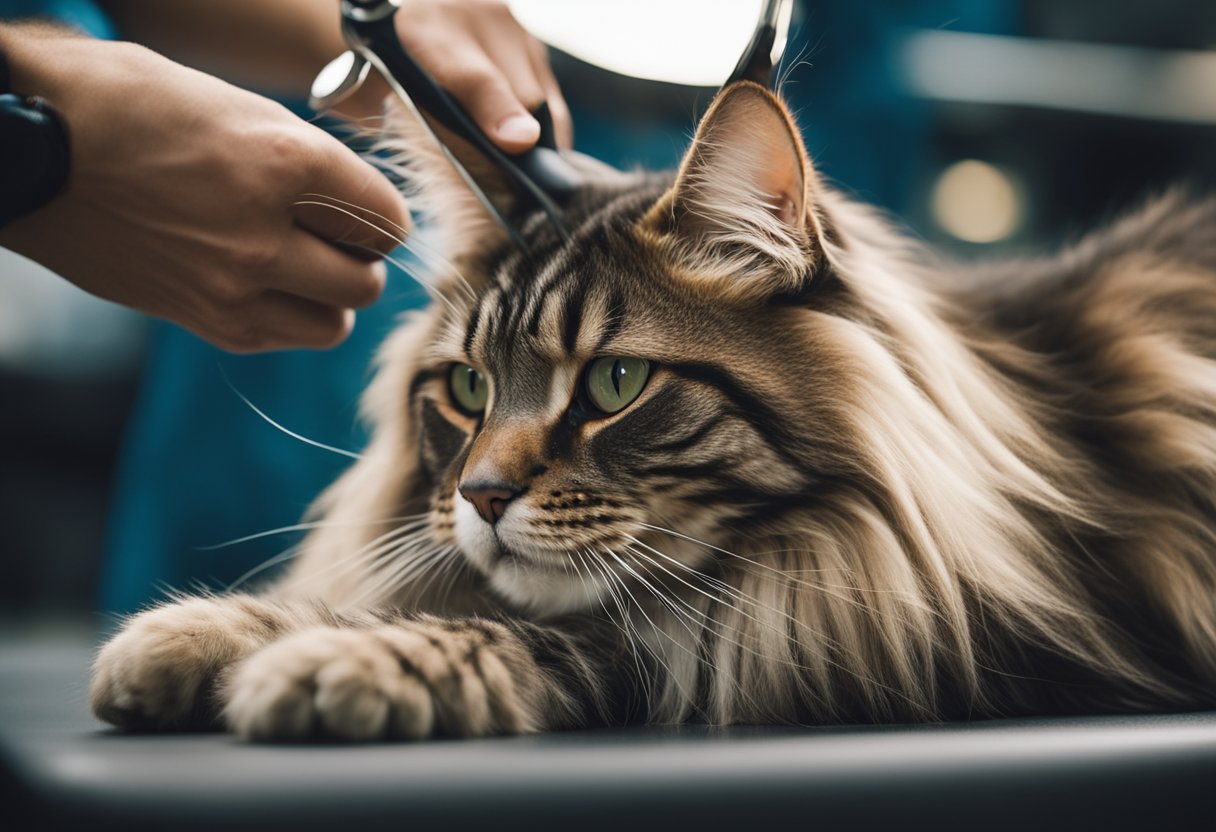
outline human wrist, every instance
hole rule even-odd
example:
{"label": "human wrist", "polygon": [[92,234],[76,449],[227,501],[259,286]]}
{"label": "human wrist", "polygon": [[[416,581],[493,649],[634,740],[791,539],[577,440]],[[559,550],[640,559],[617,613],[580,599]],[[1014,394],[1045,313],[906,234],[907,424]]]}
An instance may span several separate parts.
{"label": "human wrist", "polygon": [[64,69],[61,65],[59,44],[64,40],[77,41],[85,39],[82,35],[64,27],[44,22],[22,22],[0,25],[0,49],[7,57],[10,91],[22,95],[36,95],[51,101],[60,98],[65,86]]}
{"label": "human wrist", "polygon": [[[71,169],[71,141],[64,117],[47,99],[48,88],[40,80],[40,73],[29,71],[41,63],[37,55],[25,48],[29,39],[21,34],[13,35],[7,27],[0,27],[0,144],[4,151],[0,158],[0,177],[4,182],[4,188],[0,193],[0,230],[7,229],[16,221],[37,211],[57,197],[65,188]],[[6,243],[12,235],[6,233],[0,240]]]}

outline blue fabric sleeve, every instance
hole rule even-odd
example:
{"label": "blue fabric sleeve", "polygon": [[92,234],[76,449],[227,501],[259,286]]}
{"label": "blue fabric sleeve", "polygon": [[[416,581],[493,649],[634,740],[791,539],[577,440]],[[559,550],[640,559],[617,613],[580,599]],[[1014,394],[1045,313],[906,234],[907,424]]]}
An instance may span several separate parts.
{"label": "blue fabric sleeve", "polygon": [[52,19],[81,30],[99,38],[113,38],[115,34],[114,28],[108,18],[92,0],[0,0],[0,18],[7,20],[34,18]]}

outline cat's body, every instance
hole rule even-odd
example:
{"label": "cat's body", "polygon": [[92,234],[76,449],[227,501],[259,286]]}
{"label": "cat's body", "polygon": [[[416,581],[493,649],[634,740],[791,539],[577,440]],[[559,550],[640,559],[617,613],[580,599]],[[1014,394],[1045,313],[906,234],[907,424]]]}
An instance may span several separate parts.
{"label": "cat's body", "polygon": [[565,244],[535,218],[527,225],[528,255],[501,245],[437,159],[415,149],[414,174],[464,236],[452,245],[462,276],[388,341],[365,405],[376,432],[362,459],[319,501],[319,522],[287,576],[262,595],[184,599],[137,616],[99,655],[93,689],[95,712],[115,724],[170,726],[223,714],[232,728],[251,737],[294,738],[320,734],[356,739],[529,731],[626,720],[796,723],[1208,707],[1216,700],[1216,204],[1170,196],[1054,258],[979,269],[943,263],[817,181],[784,108],[760,88],[741,84],[718,97],[676,179],[588,170],[592,184],[567,208],[573,239]]}

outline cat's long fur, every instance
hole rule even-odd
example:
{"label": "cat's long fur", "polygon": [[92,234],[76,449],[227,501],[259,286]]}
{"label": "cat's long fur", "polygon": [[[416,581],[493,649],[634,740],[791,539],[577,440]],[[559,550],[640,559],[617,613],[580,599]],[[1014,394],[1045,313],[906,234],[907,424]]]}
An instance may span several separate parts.
{"label": "cat's long fur", "polygon": [[[1216,700],[1216,204],[1172,194],[1054,257],[981,267],[944,262],[817,178],[785,107],[761,88],[740,84],[716,100],[676,178],[609,172],[583,161],[590,184],[568,209],[574,239],[566,245],[521,208],[531,253],[510,250],[438,156],[417,137],[402,139],[415,183],[447,221],[453,265],[441,269],[440,301],[411,317],[385,345],[364,407],[376,432],[364,455],[318,502],[318,523],[287,575],[263,595],[184,599],[137,616],[99,655],[92,696],[96,713],[117,724],[171,725],[224,712],[231,727],[252,737],[291,738],[321,733],[354,739],[525,731],[626,720],[796,723],[1202,707]],[[612,417],[587,413],[578,391],[584,366],[600,354],[648,358],[656,369],[638,401]],[[452,362],[470,363],[491,378],[491,402],[483,417],[461,415],[444,386]],[[460,493],[481,477],[518,491],[493,531]]]}

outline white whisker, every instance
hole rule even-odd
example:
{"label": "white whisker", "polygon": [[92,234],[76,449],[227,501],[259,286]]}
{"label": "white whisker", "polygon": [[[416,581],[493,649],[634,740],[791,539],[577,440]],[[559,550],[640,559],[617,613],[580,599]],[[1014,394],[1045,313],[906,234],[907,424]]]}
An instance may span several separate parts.
{"label": "white whisker", "polygon": [[[302,197],[320,200],[328,200],[339,205],[365,213],[383,222],[399,232],[402,239],[408,235],[409,229],[391,220],[379,213],[339,198],[324,194],[309,192],[301,195]],[[306,202],[294,204],[321,204],[331,208],[335,206],[325,203]],[[399,238],[393,237],[396,241],[400,242]]]}
{"label": "white whisker", "polygon": [[287,428],[277,422],[265,413],[236,388],[220,366],[220,373],[228,387],[251,409],[266,422],[283,433],[295,439],[308,445],[356,460],[364,458],[360,454],[331,446],[306,437]]}
{"label": "white whisker", "polygon": [[300,548],[298,545],[289,548],[248,570],[224,589],[225,593],[231,592],[259,574],[293,558],[298,554]]}
{"label": "white whisker", "polygon": [[345,527],[358,527],[425,518],[428,515],[410,515],[399,517],[365,521],[324,521],[304,522],[262,531],[215,544],[193,547],[197,551],[211,551],[260,539],[267,537],[299,531],[307,531],[322,528]]}

